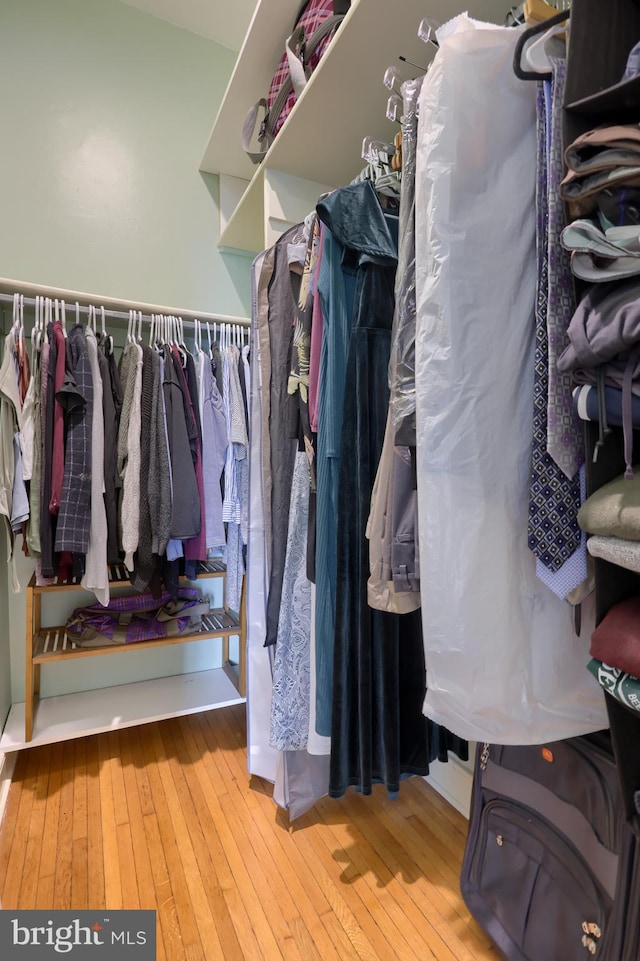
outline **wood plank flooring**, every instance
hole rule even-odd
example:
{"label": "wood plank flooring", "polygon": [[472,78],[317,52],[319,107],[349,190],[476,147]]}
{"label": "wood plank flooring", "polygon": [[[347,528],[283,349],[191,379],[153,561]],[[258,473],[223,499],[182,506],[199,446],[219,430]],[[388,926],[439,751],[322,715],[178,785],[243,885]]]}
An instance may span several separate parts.
{"label": "wood plank flooring", "polygon": [[402,782],[399,800],[390,802],[381,786],[367,799],[352,792],[340,801],[325,799],[292,825],[271,799],[271,785],[246,773],[246,732],[243,705],[24,751],[19,756],[0,833],[0,890],[3,908],[156,909],[159,959],[170,961],[401,961],[497,961],[499,956],[470,916],[459,895],[458,879],[467,823],[419,777]]}

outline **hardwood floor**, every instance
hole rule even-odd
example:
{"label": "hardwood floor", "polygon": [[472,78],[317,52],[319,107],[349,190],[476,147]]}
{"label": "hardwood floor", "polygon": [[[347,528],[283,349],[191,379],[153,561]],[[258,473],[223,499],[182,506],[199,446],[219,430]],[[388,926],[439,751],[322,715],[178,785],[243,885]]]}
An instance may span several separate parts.
{"label": "hardwood floor", "polygon": [[419,777],[403,782],[398,801],[390,802],[381,786],[367,799],[352,792],[340,801],[325,799],[292,826],[271,799],[271,785],[247,775],[243,705],[25,751],[19,756],[0,833],[0,886],[3,908],[144,908],[157,910],[158,958],[173,961],[408,961],[496,961],[499,956],[470,917],[459,895],[458,878],[467,823]]}

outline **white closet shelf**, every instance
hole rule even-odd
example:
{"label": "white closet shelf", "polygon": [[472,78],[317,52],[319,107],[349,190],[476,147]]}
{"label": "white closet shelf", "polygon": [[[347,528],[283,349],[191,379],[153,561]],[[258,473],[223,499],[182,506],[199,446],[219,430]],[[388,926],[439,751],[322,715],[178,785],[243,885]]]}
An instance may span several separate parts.
{"label": "white closet shelf", "polygon": [[[241,130],[246,113],[261,96],[266,96],[271,78],[283,50],[283,42],[299,7],[299,0],[260,0],[215,122],[200,169],[250,181],[235,212],[221,232],[219,246],[258,251],[264,246],[264,220],[263,171],[270,169],[334,187],[348,183],[365,164],[361,157],[362,140],[367,134],[390,142],[399,128],[384,116],[389,92],[382,82],[386,68],[394,64],[405,78],[418,75],[421,71],[398,60],[400,55],[426,68],[436,49],[417,38],[417,26],[425,13],[441,24],[459,12],[462,4],[448,0],[432,0],[427,4],[410,0],[390,6],[389,0],[355,0],[328,49],[259,168],[250,163],[241,147]],[[501,23],[506,11],[504,0],[473,0],[464,6],[474,15]]]}
{"label": "white closet shelf", "polygon": [[43,698],[39,701],[32,739],[25,742],[25,702],[19,702],[12,705],[0,742],[0,752],[12,752],[23,748],[66,740],[224,707],[245,702],[223,668],[210,670],[178,675],[77,693]]}

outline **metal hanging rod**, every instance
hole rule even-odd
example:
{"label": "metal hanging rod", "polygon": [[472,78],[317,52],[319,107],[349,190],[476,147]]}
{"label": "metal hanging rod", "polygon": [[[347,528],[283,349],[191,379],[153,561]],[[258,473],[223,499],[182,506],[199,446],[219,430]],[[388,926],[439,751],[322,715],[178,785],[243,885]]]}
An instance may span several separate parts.
{"label": "metal hanging rod", "polygon": [[182,317],[186,323],[195,319],[235,325],[250,326],[250,318],[244,317],[204,312],[133,301],[128,301],[116,298],[65,289],[50,287],[0,277],[0,303],[13,303],[13,293],[23,294],[25,306],[35,306],[35,296],[48,297],[52,299],[64,300],[66,305],[71,309],[78,301],[82,313],[86,314],[89,306],[105,307],[105,317],[128,321],[129,317],[128,310],[137,310],[147,315],[156,314]]}

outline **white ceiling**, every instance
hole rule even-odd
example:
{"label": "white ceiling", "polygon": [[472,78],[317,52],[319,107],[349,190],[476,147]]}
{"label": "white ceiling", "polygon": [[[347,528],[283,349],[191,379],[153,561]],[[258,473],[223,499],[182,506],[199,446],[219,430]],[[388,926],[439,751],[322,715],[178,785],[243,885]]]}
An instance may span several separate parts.
{"label": "white ceiling", "polygon": [[239,51],[256,4],[256,0],[189,0],[123,0],[121,1],[140,10],[195,33],[213,40],[233,50]]}

